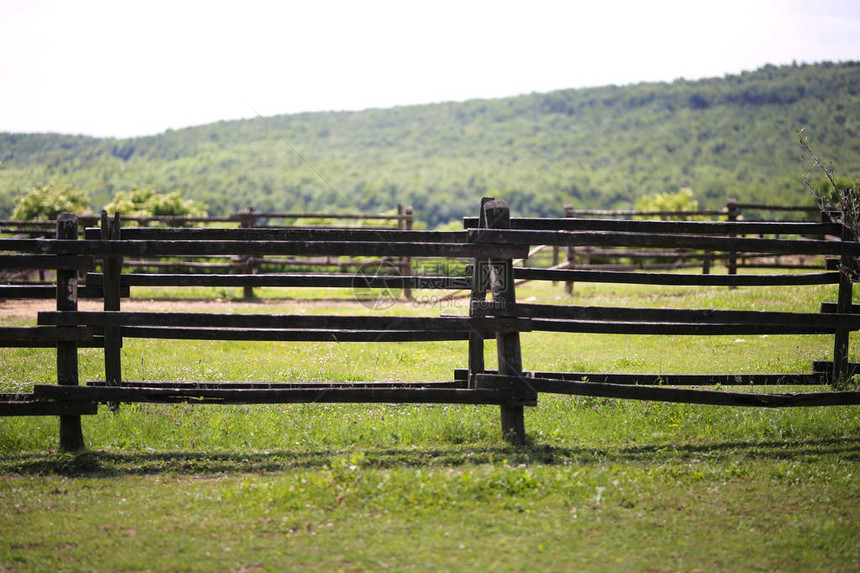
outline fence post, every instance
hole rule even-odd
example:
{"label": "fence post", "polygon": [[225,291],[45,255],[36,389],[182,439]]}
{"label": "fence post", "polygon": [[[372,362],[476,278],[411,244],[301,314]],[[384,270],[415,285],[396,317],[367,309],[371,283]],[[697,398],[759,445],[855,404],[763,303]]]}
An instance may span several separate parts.
{"label": "fence post", "polygon": [[[103,272],[104,276],[103,287],[103,305],[104,311],[121,311],[121,278],[123,259],[118,256],[105,256],[103,262]],[[105,377],[107,385],[119,385],[122,379],[121,356],[122,340],[120,327],[112,326],[106,326],[104,333],[104,351]],[[121,236],[120,225],[120,214],[116,212],[113,219],[109,218],[106,211],[101,211],[101,237],[102,241],[120,240]],[[119,407],[119,402],[111,402],[110,409],[116,411]]]}
{"label": "fence post", "polygon": [[713,255],[712,251],[706,251],[703,253],[702,266],[702,274],[706,275],[710,274],[711,266]]}
{"label": "fence post", "polygon": [[[79,385],[77,343],[73,341],[57,341],[57,380],[59,385]],[[57,311],[77,311],[77,271],[58,269],[57,274],[56,295]],[[85,447],[82,430],[80,415],[61,415],[60,419],[59,438],[61,451],[69,452],[80,450]],[[78,240],[78,217],[71,213],[64,213],[57,216],[56,239],[61,240]]]}
{"label": "fence post", "polygon": [[[246,210],[239,212],[238,216],[240,224],[240,228],[245,229],[255,228],[257,218],[253,208],[249,207]],[[244,257],[242,261],[243,265],[242,272],[245,274],[256,274],[257,270],[257,263],[254,255],[249,255]],[[243,286],[243,297],[247,299],[254,298],[253,286]]]}
{"label": "fence post", "polygon": [[[399,216],[405,216],[405,219],[398,217],[398,230],[405,230],[409,231],[413,230],[413,208],[409,206],[404,207],[398,203],[397,210]],[[406,256],[401,258],[400,268],[403,276],[412,276],[411,257]],[[407,281],[404,281],[403,289],[405,300],[412,301],[412,290]]]}
{"label": "fence post", "polygon": [[[519,398],[535,398],[534,392],[527,387],[522,370],[522,361],[519,332],[496,332],[498,364],[499,373],[504,376],[512,376],[518,379],[513,388],[513,395]],[[511,311],[516,305],[515,285],[512,259],[490,259],[488,271],[493,298],[493,305]],[[500,406],[501,423],[503,438],[512,444],[523,444],[526,440],[524,421],[524,407],[519,404],[505,404]],[[510,209],[506,202],[499,200],[489,200],[482,203],[482,209],[487,228],[510,229]]]}
{"label": "fence post", "polygon": [[[486,304],[486,295],[489,288],[488,266],[486,261],[477,258],[473,260],[472,276],[472,284],[469,311],[470,317],[474,317],[477,308]],[[484,335],[480,332],[470,330],[469,337],[468,362],[469,382],[469,388],[476,388],[474,374],[485,372],[484,348]],[[483,206],[494,198],[483,197],[481,201],[481,206],[479,214],[479,228],[487,228],[486,219]]]}
{"label": "fence post", "polygon": [[[848,314],[852,313],[853,295],[853,277],[856,270],[856,262],[854,257],[850,255],[841,255],[839,269],[839,282],[837,298],[837,312]],[[849,352],[850,330],[840,330],[835,331],[834,342],[834,351],[832,375],[832,382],[836,385],[842,385],[853,373],[850,367]],[[857,240],[853,230],[846,224],[845,215],[841,214],[842,224],[841,240],[846,241],[852,241]]]}
{"label": "fence post", "polygon": [[[737,201],[733,198],[729,198],[726,205],[727,215],[727,221],[732,222],[737,221],[739,214],[739,210],[737,206]],[[729,275],[737,275],[737,253],[729,252],[727,255],[727,267]]]}
{"label": "fence post", "polygon": [[[570,245],[567,249],[567,260],[568,264],[566,268],[571,269],[575,267],[575,247]],[[569,203],[564,206],[564,217],[568,218],[573,216],[572,212],[574,208]],[[568,280],[565,284],[565,292],[571,296],[573,293],[574,283]]]}

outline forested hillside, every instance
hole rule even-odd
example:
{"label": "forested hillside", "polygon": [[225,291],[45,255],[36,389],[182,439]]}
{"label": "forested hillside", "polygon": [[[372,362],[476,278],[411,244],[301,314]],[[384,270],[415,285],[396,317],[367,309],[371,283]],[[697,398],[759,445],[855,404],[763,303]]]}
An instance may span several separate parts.
{"label": "forested hillside", "polygon": [[0,134],[0,217],[9,216],[15,197],[41,182],[71,183],[88,191],[97,210],[117,192],[138,184],[163,192],[181,190],[185,196],[207,203],[209,214],[222,214],[250,206],[260,210],[386,211],[398,203],[413,204],[418,217],[432,226],[475,212],[480,196],[489,194],[508,200],[518,215],[560,215],[564,202],[587,208],[630,208],[638,196],[690,187],[702,206],[718,207],[730,196],[743,200],[797,204],[810,202],[802,182],[803,173],[812,171],[797,142],[795,128],[803,127],[818,152],[830,159],[840,174],[860,177],[860,61],[765,68],[723,78],[569,90],[507,98],[350,112],[311,113],[222,122],[145,137],[119,140],[52,134]]}

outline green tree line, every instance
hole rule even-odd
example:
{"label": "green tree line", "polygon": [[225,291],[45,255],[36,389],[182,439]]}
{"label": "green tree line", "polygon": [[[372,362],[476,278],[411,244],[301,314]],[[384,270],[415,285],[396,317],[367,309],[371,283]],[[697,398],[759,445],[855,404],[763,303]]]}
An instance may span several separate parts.
{"label": "green tree line", "polygon": [[841,173],[860,173],[860,62],[773,66],[720,78],[566,90],[507,98],[345,112],[308,113],[221,122],[144,137],[116,139],[53,134],[0,134],[0,216],[9,216],[17,198],[40,184],[72,185],[87,192],[95,205],[104,205],[135,187],[152,189],[159,194],[177,193],[207,206],[209,214],[221,215],[251,206],[260,211],[385,211],[400,203],[414,205],[417,217],[432,227],[473,214],[482,194],[505,198],[519,215],[559,216],[566,202],[577,208],[632,208],[640,197],[692,188],[701,208],[719,208],[730,197],[749,202],[812,204],[802,178],[811,168],[796,140],[795,130],[800,127]]}

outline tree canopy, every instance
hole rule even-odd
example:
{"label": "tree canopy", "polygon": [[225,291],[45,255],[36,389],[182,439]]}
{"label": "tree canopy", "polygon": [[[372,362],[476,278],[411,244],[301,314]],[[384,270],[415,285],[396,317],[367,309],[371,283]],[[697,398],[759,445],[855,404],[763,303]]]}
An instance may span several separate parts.
{"label": "tree canopy", "polygon": [[860,62],[764,67],[756,71],[717,78],[557,91],[506,98],[346,112],[305,113],[216,123],[150,136],[119,140],[55,134],[0,134],[0,214],[12,212],[14,198],[49,180],[87,190],[96,205],[109,203],[117,193],[148,187],[163,195],[179,191],[183,196],[207,204],[212,216],[252,207],[260,211],[380,212],[400,204],[413,204],[417,218],[433,227],[474,212],[482,194],[505,198],[519,215],[559,216],[566,203],[578,208],[632,208],[639,197],[692,188],[703,209],[719,208],[731,196],[743,202],[813,204],[802,179],[811,166],[796,141],[795,131],[799,126],[841,173],[860,173]]}

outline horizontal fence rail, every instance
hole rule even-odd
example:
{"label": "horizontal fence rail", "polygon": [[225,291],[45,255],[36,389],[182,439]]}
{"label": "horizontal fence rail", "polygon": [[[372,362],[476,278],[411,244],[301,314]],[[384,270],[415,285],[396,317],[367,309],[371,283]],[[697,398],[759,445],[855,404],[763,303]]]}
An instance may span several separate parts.
{"label": "horizontal fence rail", "polygon": [[510,230],[502,231],[469,229],[469,240],[476,244],[530,245],[539,244],[565,246],[631,246],[671,248],[678,247],[740,253],[745,252],[758,253],[823,255],[860,257],[860,243],[837,241],[742,238],[713,236],[665,235],[630,233],[565,232],[518,230]]}
{"label": "horizontal fence rail", "polygon": [[[519,317],[534,319],[589,321],[641,322],[711,324],[735,324],[743,326],[760,325],[769,325],[791,327],[812,327],[822,329],[840,329],[860,330],[860,316],[837,314],[780,312],[700,309],[631,308],[572,306],[523,304],[518,304],[512,309],[483,305],[478,306],[474,311],[476,316]],[[538,330],[538,325],[546,323],[531,320],[527,325]]]}
{"label": "horizontal fence rail", "polygon": [[[720,222],[698,221],[664,221],[601,219],[581,219],[561,218],[557,219],[537,218],[511,218],[511,230],[557,231],[596,231],[638,233],[714,235],[745,235],[764,234],[838,236],[841,231],[841,225],[834,223],[796,222],[750,222],[742,221]],[[478,220],[474,218],[464,218],[464,226],[469,229],[476,228]]]}
{"label": "horizontal fence rail", "polygon": [[[750,373],[714,374],[635,373],[581,372],[559,372],[523,371],[525,379],[536,378],[548,378],[561,380],[642,386],[688,386],[697,387],[720,386],[760,386],[821,385],[826,383],[826,371],[829,364],[819,364],[820,368],[810,373],[786,373],[772,374]],[[470,376],[469,369],[455,369],[455,380],[468,381]],[[498,371],[486,370],[485,374],[498,374]]]}
{"label": "horizontal fence rail", "polygon": [[807,273],[776,275],[691,275],[664,273],[650,273],[603,270],[562,270],[529,268],[514,268],[515,279],[554,281],[566,281],[629,284],[642,284],[674,286],[779,286],[839,284],[839,272]]}
{"label": "horizontal fence rail", "polygon": [[[122,229],[122,240],[198,241],[301,241],[326,242],[349,241],[374,242],[378,241],[428,243],[466,243],[466,232],[414,231],[383,229],[316,229],[290,228],[284,229],[270,228],[231,229],[135,228]],[[100,228],[87,228],[85,236],[91,240],[101,240]]]}
{"label": "horizontal fence rail", "polygon": [[424,387],[420,382],[409,387],[395,388],[375,388],[371,387],[311,389],[300,388],[268,389],[243,389],[163,388],[142,386],[132,387],[118,386],[104,386],[68,387],[49,385],[38,385],[34,387],[34,396],[46,399],[103,402],[108,401],[135,402],[225,404],[310,403],[372,403],[473,404],[501,405],[511,401],[510,394],[502,391],[468,389]]}
{"label": "horizontal fence rail", "polygon": [[338,255],[365,256],[399,256],[457,258],[490,258],[496,256],[511,258],[522,258],[528,253],[528,244],[503,244],[490,246],[477,243],[429,243],[391,242],[380,240],[360,242],[348,241],[185,241],[130,240],[112,241],[97,240],[87,241],[63,240],[20,240],[0,239],[0,251],[18,251],[54,255],[78,255],[97,254],[103,256],[168,256],[185,255],[201,257],[231,255]]}
{"label": "horizontal fence rail", "polygon": [[[471,287],[471,279],[467,277],[449,276],[423,276],[340,274],[312,274],[308,273],[284,274],[172,274],[149,274],[132,273],[122,275],[121,282],[122,287],[141,286],[178,286],[240,287],[244,286],[261,287],[357,288],[380,289],[397,289],[407,287],[414,289],[432,290],[467,289]],[[87,276],[87,284],[94,287],[101,287],[104,283],[104,274],[94,273]]]}
{"label": "horizontal fence rail", "polygon": [[476,377],[478,387],[488,389],[504,389],[516,384],[526,384],[538,392],[610,398],[616,398],[709,405],[759,407],[775,408],[780,407],[800,407],[850,405],[860,405],[860,392],[775,393],[725,392],[679,388],[657,387],[591,382],[582,382],[551,378],[532,378],[522,379],[506,376],[483,374]]}

